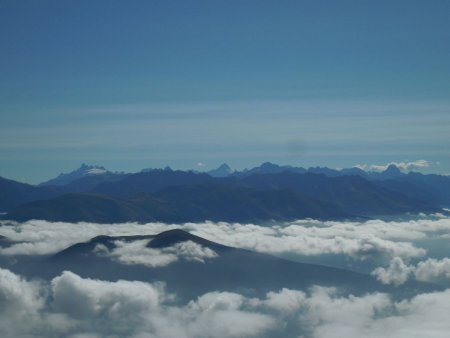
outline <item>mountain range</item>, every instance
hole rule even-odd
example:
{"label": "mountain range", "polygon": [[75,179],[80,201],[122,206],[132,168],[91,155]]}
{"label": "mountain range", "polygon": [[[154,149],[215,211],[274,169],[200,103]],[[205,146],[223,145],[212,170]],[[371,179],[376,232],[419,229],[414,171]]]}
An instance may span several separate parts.
{"label": "mountain range", "polygon": [[234,171],[226,164],[208,173],[174,170],[168,167],[161,169],[146,169],[136,173],[110,172],[103,167],[83,165],[78,169],[37,185],[31,185],[0,178],[0,211],[7,212],[2,218],[22,221],[32,219],[42,219],[54,221],[87,221],[111,223],[129,221],[146,222],[150,221],[181,222],[210,220],[219,221],[256,221],[289,220],[303,218],[332,219],[378,217],[405,214],[442,212],[450,206],[450,178],[446,176],[415,173],[403,173],[393,164],[381,173],[369,172],[356,168],[338,170],[318,167],[307,169],[268,163],[248,170]]}

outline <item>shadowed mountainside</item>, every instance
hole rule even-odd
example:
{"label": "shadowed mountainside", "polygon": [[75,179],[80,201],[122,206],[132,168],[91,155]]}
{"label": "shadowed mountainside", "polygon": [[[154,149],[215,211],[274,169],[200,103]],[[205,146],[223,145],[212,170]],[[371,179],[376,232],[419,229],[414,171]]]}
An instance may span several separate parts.
{"label": "shadowed mountainside", "polygon": [[[213,177],[207,174],[188,171],[174,171],[170,169],[150,169],[134,174],[113,173],[106,171],[94,174],[85,174],[91,170],[104,170],[96,167],[86,166],[81,174],[76,171],[65,176],[73,178],[68,184],[56,186],[34,186],[0,178],[0,211],[10,212],[4,218],[23,220],[37,218],[55,221],[71,221],[113,222],[134,221],[144,222],[157,220],[171,222],[214,220],[221,221],[255,221],[286,220],[309,217],[323,219],[358,217],[377,217],[398,215],[406,213],[426,213],[441,212],[443,208],[450,206],[450,177],[415,173],[404,174],[392,166],[382,173],[368,173],[356,168],[346,169],[339,171],[327,168],[314,168],[304,169],[266,163],[258,167],[242,172],[234,172],[225,177]],[[230,171],[229,167],[224,165],[217,176],[221,176]]]}
{"label": "shadowed mountainside", "polygon": [[19,221],[24,221],[32,219],[43,219],[51,221],[59,221],[74,222],[85,221],[105,223],[117,223],[129,221],[146,222],[154,221],[173,222],[203,221],[207,220],[218,221],[250,221],[287,220],[305,218],[328,219],[338,219],[352,216],[339,207],[331,203],[313,200],[293,191],[287,190],[272,190],[262,191],[241,187],[234,187],[207,184],[195,186],[167,188],[154,195],[142,194],[130,199],[124,199],[115,197],[92,194],[68,194],[51,199],[32,202],[19,207],[5,216],[6,218]]}

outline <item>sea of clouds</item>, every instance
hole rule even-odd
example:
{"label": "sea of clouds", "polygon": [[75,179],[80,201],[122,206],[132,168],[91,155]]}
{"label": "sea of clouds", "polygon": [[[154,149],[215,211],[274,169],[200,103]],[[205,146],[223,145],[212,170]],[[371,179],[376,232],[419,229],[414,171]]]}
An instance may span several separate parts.
{"label": "sea of clouds", "polygon": [[[181,304],[176,294],[169,294],[162,283],[146,283],[138,281],[107,281],[87,279],[67,271],[50,281],[30,280],[0,267],[0,337],[70,337],[74,338],[121,337],[145,338],[154,337],[287,337],[317,338],[338,337],[447,337],[450,327],[447,317],[450,312],[450,290],[419,294],[412,298],[400,300],[383,293],[374,293],[361,296],[343,295],[333,288],[314,287],[309,290],[273,290],[260,298],[249,298],[241,294],[226,292],[211,292]],[[437,214],[393,221],[376,220],[344,222],[303,220],[282,224],[264,225],[214,222],[176,224],[151,223],[145,224],[128,223],[118,224],[69,223],[38,221],[21,223],[1,221],[0,236],[0,256],[12,259],[19,256],[38,256],[54,254],[74,244],[87,241],[97,236],[154,235],[170,229],[181,229],[209,240],[227,245],[290,258],[299,261],[312,260],[319,263],[327,257],[342,257],[348,266],[358,268],[357,262],[371,268],[367,271],[383,283],[396,285],[400,288],[407,281],[413,279],[449,286],[450,280],[450,217]],[[166,248],[148,248],[149,238],[131,241],[113,240],[114,246],[96,245],[95,254],[107,256],[122,264],[142,264],[150,268],[167,265],[182,259],[201,262],[214,259],[218,254],[210,249],[189,241]]]}
{"label": "sea of clouds", "polygon": [[425,337],[447,337],[450,330],[448,315],[450,311],[450,290],[423,294],[401,301],[395,301],[385,294],[379,293],[368,294],[360,297],[339,295],[333,288],[314,287],[306,292],[287,289],[275,290],[260,298],[248,298],[240,294],[227,292],[209,292],[184,304],[176,303],[176,296],[166,292],[163,284],[120,280],[115,282],[87,279],[67,271],[49,282],[27,280],[5,269],[0,269],[0,335],[5,338],[30,337],[69,337],[73,338],[116,337],[151,338],[162,337],[301,337],[328,338],[345,337],[352,338],[367,337],[371,338],[386,337],[398,338]]}
{"label": "sea of clouds", "polygon": [[[138,235],[154,235],[170,229],[181,229],[206,239],[222,244],[280,256],[295,260],[319,262],[323,257],[327,257],[327,264],[332,265],[336,257],[342,257],[341,266],[364,272],[372,272],[381,282],[399,285],[411,277],[423,281],[445,283],[450,281],[450,247],[448,240],[450,233],[450,217],[438,214],[430,216],[423,215],[413,219],[392,221],[370,220],[362,222],[350,221],[346,222],[334,221],[301,220],[283,224],[265,225],[215,222],[175,224],[153,223],[141,224],[133,223],[111,224],[47,222],[34,220],[23,223],[4,221],[0,223],[0,236],[6,237],[12,244],[0,246],[0,256],[35,255],[47,255],[56,253],[74,244],[87,241],[99,235],[117,236]],[[130,243],[115,241],[115,248],[111,251],[104,247],[98,246],[98,254],[108,255],[117,261],[130,264],[141,262],[150,266],[163,266],[181,259],[196,260],[200,261],[215,257],[216,253],[195,243],[187,243],[164,249],[152,249],[147,247],[148,241],[143,240]],[[434,252],[438,246],[442,248],[438,254]]]}

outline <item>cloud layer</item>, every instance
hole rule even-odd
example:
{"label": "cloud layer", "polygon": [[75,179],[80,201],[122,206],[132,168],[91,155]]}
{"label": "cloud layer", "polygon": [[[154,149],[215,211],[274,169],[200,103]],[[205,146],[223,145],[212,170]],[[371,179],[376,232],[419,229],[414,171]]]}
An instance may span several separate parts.
{"label": "cloud layer", "polygon": [[210,292],[183,304],[176,303],[176,295],[167,293],[163,285],[158,283],[151,284],[133,281],[121,281],[111,282],[83,278],[71,272],[65,272],[48,283],[27,280],[7,270],[0,269],[0,335],[5,338],[25,337],[50,338],[56,337],[87,338],[108,337],[151,338],[176,337],[184,338],[203,337],[293,337],[318,338],[345,337],[352,338],[367,337],[371,338],[386,337],[399,338],[422,337],[436,338],[447,337],[450,327],[447,316],[450,311],[450,290],[419,295],[410,299],[395,301],[385,294],[377,293],[357,297],[340,295],[335,289],[315,287],[307,292],[287,289],[270,291],[263,298],[250,298],[232,292]]}
{"label": "cloud layer", "polygon": [[[128,223],[111,225],[107,224],[80,223],[74,224],[57,222],[33,221],[23,223],[1,222],[0,234],[12,241],[12,245],[0,247],[0,255],[8,256],[21,255],[40,255],[56,253],[74,244],[87,241],[98,235],[116,236],[157,234],[170,229],[182,229],[209,240],[226,245],[272,254],[288,254],[304,256],[335,255],[344,255],[355,260],[377,259],[387,262],[398,256],[405,261],[422,258],[427,254],[427,249],[416,244],[420,242],[442,240],[450,235],[450,218],[439,215],[402,221],[392,221],[372,220],[364,222],[324,222],[312,220],[300,220],[292,223],[267,226],[223,222],[217,223],[210,222],[200,223],[173,224],[153,223],[144,224]],[[122,256],[120,253],[130,252],[143,249],[144,243],[136,243],[132,246],[118,243],[119,247],[112,255],[117,257]],[[187,256],[210,257],[212,253],[202,252],[197,248],[178,248]],[[163,253],[170,256],[170,251]]]}
{"label": "cloud layer", "polygon": [[[270,291],[262,298],[250,298],[241,294],[229,292],[210,292],[184,303],[179,302],[179,295],[168,293],[162,283],[147,283],[136,281],[107,281],[87,279],[67,271],[50,281],[35,281],[26,279],[5,269],[0,269],[0,336],[5,338],[20,337],[119,338],[212,337],[300,337],[304,338],[359,337],[378,338],[447,337],[450,325],[446,317],[450,310],[450,290],[432,293],[420,294],[410,299],[394,300],[385,294],[377,293],[360,296],[342,295],[336,289],[315,287],[308,291],[284,289]],[[450,282],[450,258],[431,257],[430,252],[441,242],[448,257],[448,238],[450,234],[450,218],[442,215],[422,216],[413,219],[393,221],[372,220],[364,222],[324,222],[313,220],[301,220],[285,224],[265,225],[213,222],[177,224],[150,223],[146,224],[127,223],[114,225],[85,223],[72,224],[31,221],[25,223],[1,222],[0,235],[8,238],[11,243],[1,242],[0,255],[9,258],[19,255],[44,255],[56,253],[74,244],[87,241],[98,235],[119,236],[157,234],[170,229],[181,229],[215,242],[271,254],[307,257],[343,256],[347,260],[365,265],[376,262],[373,274],[385,284],[401,285],[411,279],[445,284]],[[150,267],[167,265],[180,260],[206,261],[217,256],[214,251],[189,241],[166,248],[148,248],[149,240],[127,240],[111,239],[113,246],[97,245],[94,250],[96,254],[106,256],[123,264],[144,264]]]}

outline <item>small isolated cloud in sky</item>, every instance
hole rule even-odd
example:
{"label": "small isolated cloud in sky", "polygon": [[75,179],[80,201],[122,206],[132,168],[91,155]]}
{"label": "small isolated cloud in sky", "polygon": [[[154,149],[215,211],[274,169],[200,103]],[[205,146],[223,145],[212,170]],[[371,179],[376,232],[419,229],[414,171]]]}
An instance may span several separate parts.
{"label": "small isolated cloud in sky", "polygon": [[403,162],[391,162],[384,165],[368,164],[359,164],[354,166],[363,170],[368,171],[382,172],[386,170],[389,166],[394,165],[399,169],[403,171],[419,170],[422,169],[429,167],[431,164],[431,162],[424,160],[415,160],[417,161]]}
{"label": "small isolated cloud in sky", "polygon": [[250,298],[237,293],[216,291],[204,294],[185,303],[178,303],[176,295],[168,293],[163,284],[132,281],[106,281],[83,278],[67,270],[49,282],[37,282],[28,280],[7,270],[0,269],[0,336],[4,338],[29,337],[41,338],[72,337],[82,337],[161,338],[165,337],[192,338],[196,337],[225,338],[247,337],[328,338],[342,337],[351,338],[369,337],[408,338],[413,337],[446,338],[450,329],[450,323],[447,318],[450,311],[450,290],[420,294],[409,299],[394,300],[384,293],[374,293],[361,296],[343,296],[334,288],[314,287],[307,291],[287,289],[273,290],[260,298]]}
{"label": "small isolated cloud in sky", "polygon": [[166,266],[181,259],[204,263],[205,259],[209,259],[217,257],[217,252],[191,241],[177,243],[172,246],[163,248],[151,248],[147,246],[151,240],[138,240],[129,242],[117,240],[113,242],[115,246],[113,250],[109,250],[105,245],[99,244],[95,247],[94,252],[102,256],[107,256],[120,263],[130,265],[144,265],[150,267],[159,267]]}

